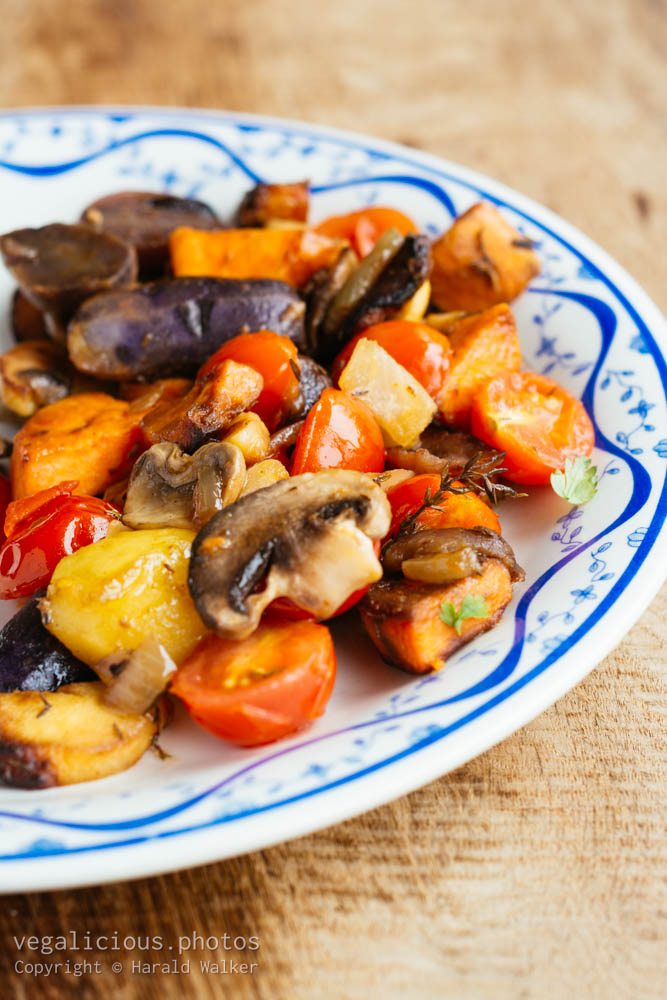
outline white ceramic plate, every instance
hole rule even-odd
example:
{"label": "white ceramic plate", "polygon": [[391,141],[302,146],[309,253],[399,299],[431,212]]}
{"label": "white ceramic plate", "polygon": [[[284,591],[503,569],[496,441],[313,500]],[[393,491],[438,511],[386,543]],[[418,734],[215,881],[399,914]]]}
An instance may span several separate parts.
{"label": "white ceramic plate", "polygon": [[[598,432],[595,459],[601,474],[599,494],[586,508],[571,508],[546,488],[502,509],[503,527],[528,575],[498,628],[461,650],[440,673],[416,679],[383,665],[352,615],[333,627],[339,653],[339,679],[326,715],[297,738],[257,750],[230,749],[179,715],[160,741],[171,756],[165,761],[150,753],[132,770],[98,782],[37,792],[0,789],[0,889],[10,891],[75,886],[154,874],[224,858],[313,831],[393,799],[458,766],[518,729],[579,681],[616,644],[653,597],[665,575],[667,421],[664,319],[634,281],[597,246],[554,214],[494,181],[436,158],[381,141],[321,127],[237,114],[150,109],[63,109],[7,113],[0,116],[0,230],[72,219],[94,198],[121,189],[160,189],[204,199],[222,214],[233,211],[243,192],[257,180],[312,179],[314,220],[376,202],[404,209],[430,234],[444,230],[455,215],[483,197],[497,204],[512,223],[538,244],[544,271],[514,305],[527,367],[553,375],[584,400]],[[8,275],[0,275],[0,304],[5,315],[11,289]],[[11,338],[3,318],[4,340]]]}

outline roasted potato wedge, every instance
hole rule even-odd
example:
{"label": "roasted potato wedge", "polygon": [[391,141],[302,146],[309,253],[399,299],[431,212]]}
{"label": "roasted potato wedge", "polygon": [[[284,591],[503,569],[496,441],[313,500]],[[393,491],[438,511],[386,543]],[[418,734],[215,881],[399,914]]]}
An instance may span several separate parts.
{"label": "roasted potato wedge", "polygon": [[105,685],[100,682],[68,684],[54,692],[18,691],[0,694],[0,782],[15,787],[36,789],[84,782],[104,777],[127,769],[143,755],[167,720],[170,705],[165,698],[149,713],[142,715],[129,715],[112,710],[103,701]]}

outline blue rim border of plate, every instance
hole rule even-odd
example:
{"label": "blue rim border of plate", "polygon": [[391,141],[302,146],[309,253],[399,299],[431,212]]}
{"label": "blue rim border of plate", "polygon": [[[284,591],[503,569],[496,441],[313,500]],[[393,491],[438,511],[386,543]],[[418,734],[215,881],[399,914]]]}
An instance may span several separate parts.
{"label": "blue rim border of plate", "polygon": [[[44,848],[0,856],[4,862],[74,854],[123,847],[189,833],[268,812],[354,781],[422,750],[484,714],[522,688],[558,660],[602,618],[623,593],[652,548],[667,515],[667,472],[653,517],[637,551],[609,593],[573,633],[525,675],[468,714],[439,729],[401,751],[345,777],[273,803],[225,815],[203,823],[122,840],[70,848],[62,847]],[[120,113],[120,109],[70,107],[0,111],[0,119],[91,114],[125,122],[143,114],[158,117],[198,116],[247,131],[261,131],[271,128],[286,134],[306,136],[318,135],[321,139],[363,151],[372,157],[402,162],[463,186],[498,205],[503,205],[533,224],[573,254],[612,293],[636,325],[660,374],[663,391],[667,398],[667,366],[649,327],[622,291],[583,252],[527,212],[479,185],[431,164],[426,165],[398,152],[385,153],[345,135],[332,134],[326,127],[301,125],[283,120],[260,119],[256,124],[240,113],[198,111],[186,109],[132,108]],[[644,478],[639,498],[633,494],[624,511],[608,527],[551,566],[523,596],[517,608],[514,644],[506,658],[483,683],[482,691],[510,676],[523,646],[523,625],[527,608],[537,592],[561,567],[641,510],[649,495],[646,482],[649,476],[638,461],[603,436],[594,419],[597,445],[627,462],[631,469],[635,489]],[[366,728],[377,720],[369,720],[283,749],[256,760],[190,800],[151,816],[115,824],[77,824],[0,810],[2,817],[64,828],[97,831],[119,830],[155,823],[181,812],[265,762],[346,732]],[[155,129],[124,138],[75,161],[40,168],[0,162],[0,167],[36,177],[68,172],[133,142],[161,136],[181,137],[204,141],[219,148],[253,181],[262,180],[235,153],[214,137],[185,129]],[[594,313],[602,331],[602,347],[583,394],[592,414],[593,386],[615,333],[615,319],[608,323],[604,313],[614,313],[604,301],[584,294],[535,288],[534,293],[559,295],[579,302]],[[314,193],[381,180],[410,184],[428,188],[453,215],[453,205],[445,192],[424,178],[374,175],[313,187]],[[479,694],[479,685],[450,698],[391,716],[395,718],[413,715]],[[510,661],[509,668],[499,677],[497,673]]]}

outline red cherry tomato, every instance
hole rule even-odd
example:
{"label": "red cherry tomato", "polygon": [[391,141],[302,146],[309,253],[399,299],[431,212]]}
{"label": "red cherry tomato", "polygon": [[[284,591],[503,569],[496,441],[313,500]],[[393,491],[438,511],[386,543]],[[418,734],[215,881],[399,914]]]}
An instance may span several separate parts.
{"label": "red cherry tomato", "polygon": [[[447,493],[438,503],[437,507],[425,509],[416,519],[420,528],[431,529],[458,527],[469,529],[485,527],[501,533],[500,523],[494,511],[481,499],[473,493],[457,494]],[[419,509],[425,500],[427,489],[433,497],[440,485],[440,477],[436,474],[421,474],[398,484],[387,491],[387,497],[392,508],[392,522],[390,527],[389,536],[396,535],[404,519]]]}
{"label": "red cherry tomato", "polygon": [[506,477],[519,484],[534,485],[548,484],[552,473],[564,467],[566,459],[592,453],[595,437],[594,428],[581,402],[551,378],[531,372],[507,372],[490,380],[475,397],[472,408],[472,433],[491,446],[507,453],[503,463],[507,469]]}
{"label": "red cherry tomato", "polygon": [[373,249],[378,239],[390,228],[394,228],[404,235],[418,232],[418,227],[407,215],[391,208],[376,206],[342,215],[330,217],[315,227],[317,232],[332,238],[343,238],[348,239],[359,256],[364,257]]}
{"label": "red cherry tomato", "polygon": [[332,692],[336,671],[335,653],[330,633],[325,626],[306,621],[262,623],[251,636],[243,640],[227,640],[215,635],[206,636],[179,668],[171,685],[171,692],[183,700],[191,716],[206,729],[221,738],[247,747],[270,742],[295,732],[322,714]]}
{"label": "red cherry tomato", "polygon": [[412,375],[437,403],[442,392],[449,370],[452,351],[447,337],[425,323],[397,320],[374,325],[360,332],[348,343],[335,360],[332,367],[332,377],[335,383],[349,360],[358,341],[363,338],[376,342]]}
{"label": "red cherry tomato", "polygon": [[0,548],[0,600],[29,596],[47,584],[60,560],[80,548],[105,537],[110,524],[118,518],[118,511],[106,502],[95,497],[71,495],[72,483],[64,483],[28,498],[17,501],[9,505],[5,521],[8,538]]}
{"label": "red cherry tomato", "polygon": [[327,388],[309,412],[298,437],[293,458],[292,475],[332,468],[350,469],[369,473],[383,471],[385,462],[385,451],[382,433],[370,410],[359,400],[340,390]]}
{"label": "red cherry tomato", "polygon": [[201,368],[198,374],[200,380],[219,362],[228,359],[250,366],[262,375],[264,385],[259,397],[251,408],[264,422],[272,432],[281,426],[287,413],[297,398],[300,390],[298,371],[298,350],[290,339],[268,330],[260,330],[256,332],[240,334],[224,343]]}
{"label": "red cherry tomato", "polygon": [[0,542],[2,542],[6,536],[3,528],[7,507],[11,498],[11,488],[9,482],[4,476],[0,475]]}

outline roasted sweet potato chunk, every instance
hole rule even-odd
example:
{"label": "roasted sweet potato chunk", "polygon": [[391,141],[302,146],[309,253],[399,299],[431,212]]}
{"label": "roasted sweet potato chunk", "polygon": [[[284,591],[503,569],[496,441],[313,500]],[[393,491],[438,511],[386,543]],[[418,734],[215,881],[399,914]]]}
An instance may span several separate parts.
{"label": "roasted sweet potato chunk", "polygon": [[479,202],[455,220],[454,225],[433,244],[433,268],[431,276],[432,299],[442,309],[480,310],[497,303],[510,301],[519,295],[540,269],[539,260],[532,247],[532,242],[523,236],[507,222],[494,206],[486,202]]}
{"label": "roasted sweet potato chunk", "polygon": [[[359,606],[366,630],[383,658],[388,662],[410,672],[420,674],[440,669],[448,658],[459,648],[496,624],[513,596],[509,570],[498,560],[489,560],[480,575],[473,575],[446,585],[428,584],[411,580],[386,578],[372,585]],[[468,595],[483,598],[488,612],[487,617],[468,617],[460,624],[460,633],[441,619],[440,612],[444,602],[450,603],[457,613]]]}
{"label": "roasted sweet potato chunk", "polygon": [[140,442],[139,422],[143,412],[131,410],[129,404],[103,393],[83,393],[68,397],[38,410],[16,434],[10,467],[13,497],[19,499],[64,481],[78,481],[78,492],[95,496],[127,474]]}
{"label": "roasted sweet potato chunk", "polygon": [[227,359],[213,367],[203,378],[196,381],[190,392],[179,398],[162,400],[146,414],[140,423],[147,442],[152,445],[160,441],[171,441],[176,443],[185,451],[194,451],[206,440],[228,426],[237,415],[249,409],[258,398],[263,386],[263,376],[248,366]]}
{"label": "roasted sweet potato chunk", "polygon": [[453,351],[450,368],[440,399],[440,414],[445,423],[465,430],[469,428],[473,398],[488,380],[501,372],[519,370],[521,363],[521,350],[513,314],[507,304],[501,304],[457,320],[446,331]]}
{"label": "roasted sweet potato chunk", "polygon": [[175,276],[209,276],[218,278],[241,279],[261,278],[279,280],[298,288],[304,285],[316,271],[333,265],[346,245],[345,241],[324,236],[311,230],[265,229],[254,228],[207,232],[186,228],[177,228],[170,238],[171,265]]}

